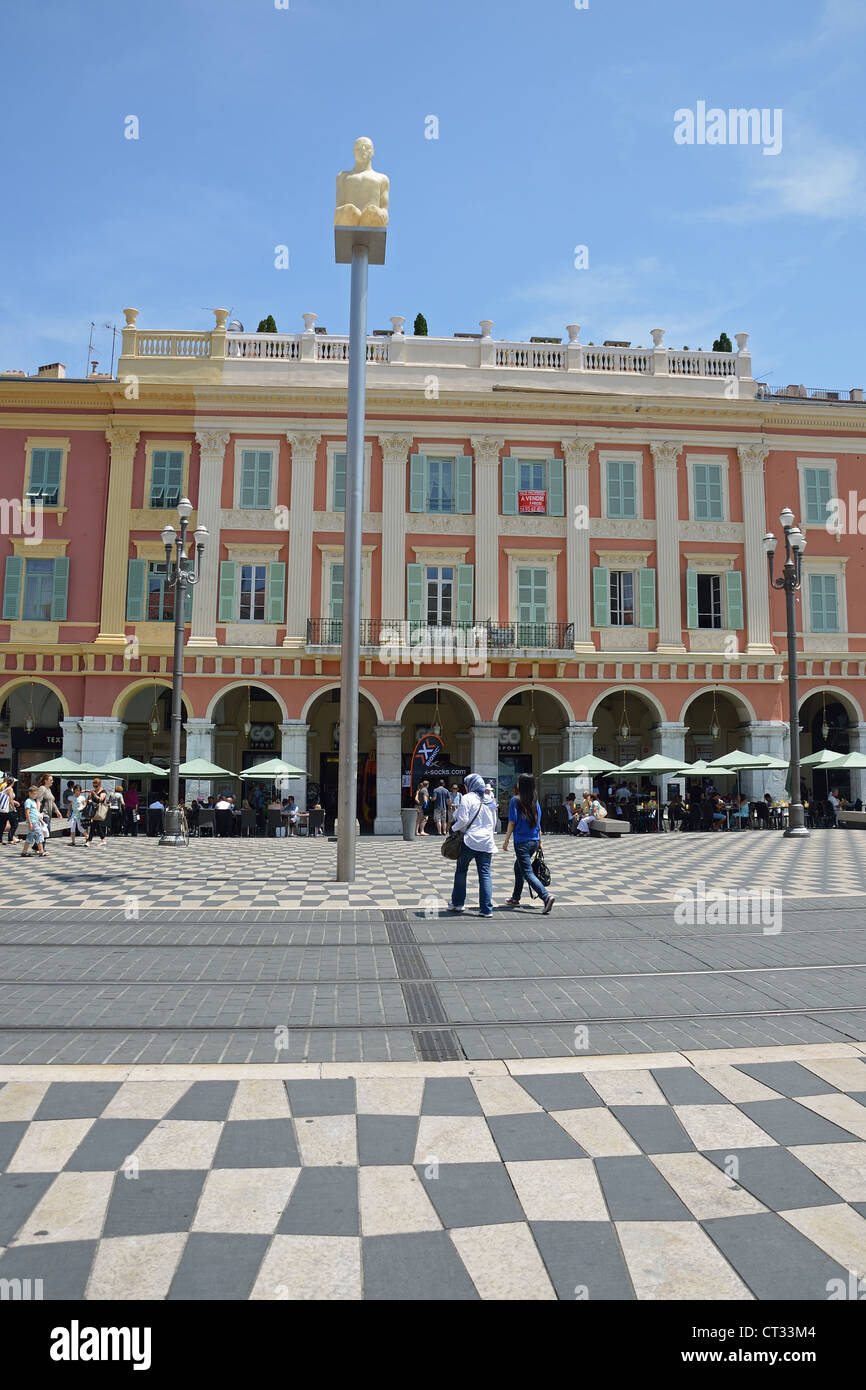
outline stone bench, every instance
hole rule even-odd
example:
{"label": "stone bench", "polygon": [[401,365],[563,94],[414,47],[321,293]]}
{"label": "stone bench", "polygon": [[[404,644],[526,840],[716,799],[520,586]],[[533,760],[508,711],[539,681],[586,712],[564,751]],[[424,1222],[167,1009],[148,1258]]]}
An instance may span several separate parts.
{"label": "stone bench", "polygon": [[843,827],[847,826],[853,828],[866,828],[866,811],[859,812],[855,810],[843,809],[838,812],[836,818],[838,826]]}
{"label": "stone bench", "polygon": [[590,834],[597,837],[608,836],[615,837],[631,833],[632,828],[630,823],[627,819],[609,816],[604,820],[595,819],[589,828]]}

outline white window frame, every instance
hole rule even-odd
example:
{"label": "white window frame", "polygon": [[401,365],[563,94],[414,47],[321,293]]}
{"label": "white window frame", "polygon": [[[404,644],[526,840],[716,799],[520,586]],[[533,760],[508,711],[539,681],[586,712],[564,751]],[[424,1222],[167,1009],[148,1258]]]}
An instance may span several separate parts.
{"label": "white window frame", "polygon": [[[688,488],[689,520],[704,525],[722,524],[731,520],[729,486],[729,459],[723,454],[702,454],[687,454],[686,461]],[[721,469],[722,517],[718,520],[710,520],[696,517],[695,501],[694,467],[705,465],[717,466]]]}
{"label": "white window frame", "polygon": [[[604,448],[599,450],[599,460],[601,491],[601,517],[616,521],[629,520],[644,520],[643,501],[643,455],[640,450]],[[635,486],[636,514],[635,518],[612,518],[608,516],[607,463],[611,460],[633,462],[635,469]]]}
{"label": "white window frame", "polygon": [[142,512],[148,517],[148,524],[157,525],[162,517],[171,518],[176,526],[177,520],[177,507],[151,508],[150,502],[154,457],[155,452],[167,452],[182,453],[183,459],[180,498],[189,497],[190,477],[190,467],[192,443],[189,439],[148,439],[145,443],[144,491],[141,501]]}
{"label": "white window frame", "polygon": [[[245,517],[257,518],[266,516],[273,519],[279,499],[280,438],[247,438],[234,440],[233,501],[233,510],[243,512]],[[272,457],[270,506],[266,508],[242,508],[240,503],[243,465],[242,459],[243,453],[248,450],[269,451]]]}
{"label": "white window frame", "polygon": [[722,583],[725,570],[699,567],[695,571],[698,578],[705,577],[717,579],[719,586],[720,608],[720,622],[718,626],[714,625],[704,627],[698,622],[698,626],[690,631],[701,632],[725,632],[729,630],[727,620],[727,595],[726,584]]}
{"label": "white window frame", "polygon": [[[802,617],[802,629],[804,634],[812,635],[819,640],[825,637],[832,639],[847,636],[849,628],[848,621],[846,572],[847,556],[833,557],[822,555],[804,556],[802,560],[802,601],[800,605]],[[833,575],[837,581],[837,604],[839,620],[838,630],[833,633],[814,631],[811,625],[811,606],[808,577],[812,575]]]}
{"label": "white window frame", "polygon": [[[321,577],[320,608],[330,607],[331,583],[331,571],[334,563],[343,563],[343,545],[318,544],[318,548],[322,556]],[[361,580],[361,620],[371,617],[372,595],[372,560],[376,546],[364,545],[362,549],[361,564],[362,571]],[[319,615],[330,620],[330,612]]]}
{"label": "white window frame", "polygon": [[[608,595],[610,623],[610,627],[622,630],[639,628],[640,607],[638,571],[628,567],[616,566],[608,569]],[[632,586],[632,609],[633,621],[629,623],[613,621],[613,604],[611,596],[611,577],[616,574],[631,576]]]}
{"label": "white window frame", "polygon": [[799,523],[801,529],[826,530],[826,518],[820,522],[808,521],[807,516],[805,485],[805,470],[811,468],[828,470],[830,474],[830,498],[838,497],[837,464],[837,459],[829,457],[810,457],[797,455],[799,498]]}
{"label": "white window frame", "polygon": [[[264,561],[248,558],[237,562],[239,570],[237,578],[236,603],[237,603],[236,614],[234,621],[240,624],[253,626],[259,628],[268,625],[268,564]],[[253,616],[242,618],[240,614],[243,587],[242,582],[242,572],[244,567],[263,568],[265,584],[264,593],[263,614],[260,619]]]}
{"label": "white window frame", "polygon": [[[423,580],[424,592],[424,623],[432,627],[445,626],[452,627],[456,624],[457,601],[458,566],[449,561],[425,563]],[[451,568],[453,572],[451,582],[452,589],[451,600],[451,615],[449,620],[443,619],[430,623],[428,616],[428,599],[427,586],[430,581],[426,573],[427,568],[433,568],[439,570],[446,568]],[[441,586],[444,581],[439,577],[439,606],[441,609],[442,601]]]}
{"label": "white window frame", "polygon": [[[334,458],[337,453],[348,453],[347,441],[329,440],[326,447],[326,487],[325,512],[334,515],[343,515],[343,512],[335,512],[332,504],[335,466]],[[370,501],[373,445],[371,441],[365,441],[364,450],[364,470],[363,509],[365,513],[370,511]]]}

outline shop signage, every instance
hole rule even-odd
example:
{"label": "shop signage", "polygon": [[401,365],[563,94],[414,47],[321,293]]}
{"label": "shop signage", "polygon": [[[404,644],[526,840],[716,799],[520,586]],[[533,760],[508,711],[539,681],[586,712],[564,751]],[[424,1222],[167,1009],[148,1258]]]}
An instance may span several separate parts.
{"label": "shop signage", "polygon": [[255,750],[268,749],[273,749],[275,744],[275,728],[274,724],[253,723],[250,730],[249,743],[250,748]]}
{"label": "shop signage", "polygon": [[546,491],[518,491],[518,510],[520,514],[546,514]]}
{"label": "shop signage", "polygon": [[511,753],[520,751],[521,741],[521,731],[519,727],[500,727],[498,745],[500,753]]}
{"label": "shop signage", "polygon": [[444,746],[441,738],[431,734],[426,734],[418,740],[413,751],[410,766],[410,774],[411,778],[410,789],[413,794],[424,777],[430,775],[439,770],[438,765],[440,761],[444,761]]}
{"label": "shop signage", "polygon": [[12,727],[11,732],[12,747],[16,749],[51,749],[62,750],[63,735],[60,727],[50,728],[36,728],[29,733],[22,727]]}

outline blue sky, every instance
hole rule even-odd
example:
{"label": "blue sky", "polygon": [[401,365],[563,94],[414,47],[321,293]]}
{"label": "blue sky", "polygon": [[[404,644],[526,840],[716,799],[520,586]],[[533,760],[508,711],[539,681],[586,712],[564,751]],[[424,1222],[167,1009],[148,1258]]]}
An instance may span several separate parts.
{"label": "blue sky", "polygon": [[[710,348],[719,331],[750,333],[754,370],[776,385],[865,386],[864,308],[866,0],[593,0],[581,11],[569,0],[288,0],[152,0],[141,6],[104,0],[35,0],[1,10],[3,197],[0,206],[0,370],[63,360],[73,376],[84,373],[90,319],[97,321],[95,356],[107,371],[111,350],[104,322],[122,323],[124,305],[138,307],[141,328],[211,327],[207,306],[225,306],[250,329],[272,312],[281,331],[300,331],[302,311],[313,311],[331,332],[345,332],[348,318],[348,268],[334,265],[331,225],[336,171],[349,165],[354,137],[369,134],[392,185],[388,264],[371,272],[369,328],[388,328],[390,315],[426,313],[432,335],[477,330],[479,318],[493,318],[496,339],[565,334],[566,323],[579,322],[583,342],[615,338],[647,345],[652,327],[665,328],[669,345]],[[776,157],[756,146],[676,144],[674,112],[706,106],[782,109],[783,143]],[[274,247],[289,246],[290,269],[274,269]],[[140,139],[123,138],[128,115],[139,117]],[[588,269],[574,268],[575,246],[588,247]],[[425,119],[438,117],[439,139],[425,139]]]}

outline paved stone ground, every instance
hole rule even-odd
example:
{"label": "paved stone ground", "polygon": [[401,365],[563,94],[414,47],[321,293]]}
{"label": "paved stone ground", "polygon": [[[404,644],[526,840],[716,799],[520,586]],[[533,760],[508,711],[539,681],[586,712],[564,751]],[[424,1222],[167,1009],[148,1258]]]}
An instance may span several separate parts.
{"label": "paved stone ground", "polygon": [[361,1299],[820,1300],[844,1296],[866,1273],[866,1043],[763,1051],[505,1063],[231,1068],[5,1067],[0,1079],[0,1279],[42,1279],[44,1299]]}

